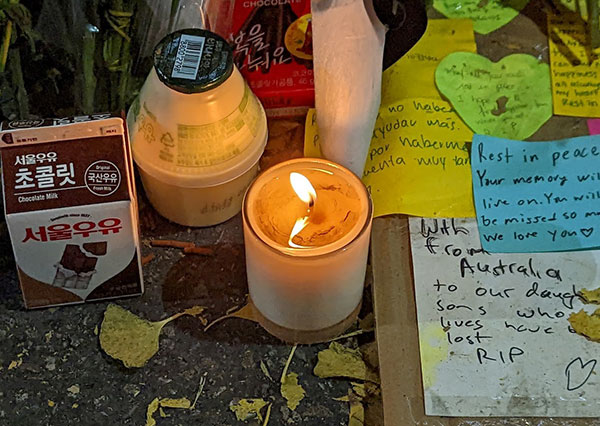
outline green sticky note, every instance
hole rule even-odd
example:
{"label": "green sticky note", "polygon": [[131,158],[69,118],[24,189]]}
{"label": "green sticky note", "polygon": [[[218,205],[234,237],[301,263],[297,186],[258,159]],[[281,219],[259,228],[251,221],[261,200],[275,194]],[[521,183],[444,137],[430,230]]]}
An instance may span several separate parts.
{"label": "green sticky note", "polygon": [[480,55],[468,52],[455,52],[445,57],[436,69],[435,78],[438,89],[451,103],[454,108],[464,121],[475,133],[518,140],[524,139],[535,133],[552,115],[552,99],[549,66],[533,56],[524,54],[515,54],[507,56],[495,63]]}
{"label": "green sticky note", "polygon": [[459,19],[464,18],[469,18],[473,20],[474,24],[474,31],[483,34],[487,34],[505,25],[515,18],[530,0],[509,0],[505,1],[499,0],[434,0],[434,8],[447,17]]}

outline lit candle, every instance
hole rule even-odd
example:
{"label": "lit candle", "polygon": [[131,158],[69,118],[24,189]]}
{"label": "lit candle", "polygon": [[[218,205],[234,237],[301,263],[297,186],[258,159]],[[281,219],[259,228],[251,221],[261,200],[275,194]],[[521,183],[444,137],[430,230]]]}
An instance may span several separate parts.
{"label": "lit candle", "polygon": [[285,340],[305,343],[326,340],[342,332],[355,320],[362,298],[372,217],[372,205],[366,188],[354,174],[337,164],[322,159],[295,159],[277,165],[262,173],[249,188],[245,198],[243,211],[247,272],[250,297],[256,308],[261,323],[268,331]]}

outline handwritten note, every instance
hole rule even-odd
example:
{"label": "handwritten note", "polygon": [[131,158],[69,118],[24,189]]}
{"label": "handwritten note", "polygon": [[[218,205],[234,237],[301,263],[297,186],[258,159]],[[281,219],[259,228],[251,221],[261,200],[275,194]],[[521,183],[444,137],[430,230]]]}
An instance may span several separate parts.
{"label": "handwritten note", "polygon": [[600,117],[600,58],[593,55],[589,44],[585,22],[576,14],[567,14],[559,16],[548,15],[548,25],[550,60],[552,75],[554,114],[582,117]]}
{"label": "handwritten note", "polygon": [[549,70],[548,65],[540,62],[532,55],[516,54],[507,56],[495,63],[480,55],[467,52],[455,52],[443,59],[434,73],[439,91],[446,96],[463,119],[476,133],[516,139],[523,139],[533,135],[552,115],[552,103]]}
{"label": "handwritten note", "polygon": [[[374,130],[362,180],[370,191],[373,200],[375,216],[397,213],[402,213],[430,217],[471,217],[475,215],[472,193],[469,146],[473,134],[446,101],[420,98],[402,100],[381,108]],[[319,154],[312,143],[318,139],[318,130],[315,123],[306,121],[304,156],[314,156]]]}
{"label": "handwritten note", "polygon": [[521,142],[474,135],[471,155],[474,197],[483,247],[490,252],[539,252],[573,250],[600,246],[600,136],[590,136],[547,142]]}
{"label": "handwritten note", "polygon": [[433,4],[435,9],[450,18],[471,18],[474,22],[474,30],[479,33],[483,34],[487,34],[505,25],[515,18],[530,0],[507,0],[509,1],[498,0],[434,0]]}
{"label": "handwritten note", "polygon": [[600,119],[591,119],[587,121],[590,136],[591,135],[596,135],[600,134]]}
{"label": "handwritten note", "polygon": [[568,253],[491,254],[481,248],[475,219],[431,219],[409,218],[426,414],[445,416],[518,416],[597,417],[600,410],[600,354],[599,345],[571,332],[567,319],[570,313],[583,308],[576,293],[584,287],[592,288],[600,283],[600,251],[583,251]]}
{"label": "handwritten note", "polygon": [[369,189],[373,199],[376,216],[395,213],[401,213],[431,217],[453,217],[474,216],[474,210],[470,180],[469,146],[473,134],[456,114],[448,103],[440,100],[414,98],[402,100],[381,108],[379,117],[376,123],[363,177],[363,181]]}
{"label": "handwritten note", "polygon": [[417,44],[405,55],[382,74],[382,105],[386,105],[401,99],[419,97],[441,99],[440,94],[435,85],[434,76],[436,67],[443,58],[450,53],[460,51],[476,52],[472,21],[467,19],[435,19],[429,20],[426,31]]}
{"label": "handwritten note", "polygon": [[321,158],[322,156],[319,141],[319,135],[317,123],[316,118],[316,109],[312,108],[308,110],[308,111],[305,123],[304,150],[304,157],[308,157]]}

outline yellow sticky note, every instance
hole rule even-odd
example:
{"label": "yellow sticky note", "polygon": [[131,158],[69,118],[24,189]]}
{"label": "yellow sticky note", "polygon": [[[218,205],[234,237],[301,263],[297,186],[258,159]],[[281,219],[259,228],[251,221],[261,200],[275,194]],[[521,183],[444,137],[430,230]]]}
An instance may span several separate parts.
{"label": "yellow sticky note", "polygon": [[[373,200],[375,217],[395,213],[401,213],[426,217],[475,217],[473,200],[469,149],[473,133],[446,101],[422,98],[403,99],[381,108],[375,127],[362,179],[369,190]],[[305,141],[305,153],[310,152],[314,157],[315,147],[310,145],[318,133],[316,121],[307,122]],[[308,116],[314,116],[314,110],[310,110]]]}
{"label": "yellow sticky note", "polygon": [[561,16],[549,15],[548,19],[550,59],[553,97],[554,114],[581,117],[600,117],[600,59],[592,53],[588,39],[586,26],[578,14],[566,14]]}
{"label": "yellow sticky note", "polygon": [[319,158],[322,157],[319,141],[319,137],[317,124],[316,119],[316,111],[313,107],[308,111],[305,123],[304,151],[304,156],[307,157]]}
{"label": "yellow sticky note", "polygon": [[375,216],[397,213],[428,217],[473,217],[475,213],[473,203],[469,149],[473,133],[455,112],[450,104],[444,101],[424,98],[412,98],[396,102],[380,109],[380,114],[376,123],[362,180],[369,189],[374,203]]}
{"label": "yellow sticky note", "polygon": [[472,21],[467,19],[442,19],[440,20],[429,20],[426,31],[420,40],[409,52],[383,73],[382,80],[382,105],[386,105],[399,99],[414,97],[420,97],[442,99],[434,83],[434,75],[436,67],[443,58],[450,53],[458,51],[463,51],[476,53],[476,46],[474,38],[473,25]]}

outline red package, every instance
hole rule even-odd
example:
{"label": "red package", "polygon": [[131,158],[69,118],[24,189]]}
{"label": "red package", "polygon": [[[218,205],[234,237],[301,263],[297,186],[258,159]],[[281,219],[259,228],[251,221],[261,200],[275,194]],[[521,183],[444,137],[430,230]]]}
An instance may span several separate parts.
{"label": "red package", "polygon": [[231,17],[229,30],[221,26],[223,22],[216,22],[214,29],[227,37],[234,47],[234,61],[254,92],[263,104],[269,116],[287,116],[304,114],[308,108],[314,106],[314,93],[312,51],[312,27],[310,11],[310,0],[235,0],[227,14]]}

